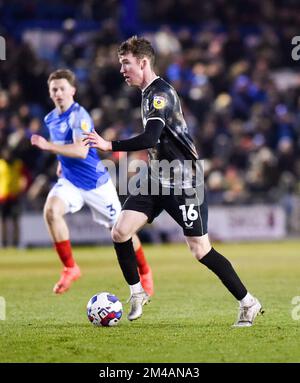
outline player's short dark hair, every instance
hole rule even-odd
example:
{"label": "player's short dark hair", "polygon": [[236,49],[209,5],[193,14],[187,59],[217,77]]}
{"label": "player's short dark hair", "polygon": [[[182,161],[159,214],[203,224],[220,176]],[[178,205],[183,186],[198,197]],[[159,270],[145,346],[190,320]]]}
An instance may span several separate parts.
{"label": "player's short dark hair", "polygon": [[71,70],[67,69],[60,69],[56,70],[49,75],[47,83],[49,87],[52,80],[65,79],[69,82],[71,86],[75,87],[76,85],[76,77],[74,73]]}
{"label": "player's short dark hair", "polygon": [[140,38],[136,36],[132,36],[121,44],[119,47],[118,52],[118,56],[124,55],[130,53],[135,57],[139,59],[141,59],[145,57],[149,58],[151,66],[152,67],[154,66],[155,58],[155,52],[150,42],[144,38]]}

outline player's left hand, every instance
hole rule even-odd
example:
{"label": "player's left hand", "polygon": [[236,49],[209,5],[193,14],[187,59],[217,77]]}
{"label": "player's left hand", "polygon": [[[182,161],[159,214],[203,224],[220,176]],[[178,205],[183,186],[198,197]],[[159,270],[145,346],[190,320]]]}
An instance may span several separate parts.
{"label": "player's left hand", "polygon": [[31,137],[31,144],[38,147],[43,150],[48,150],[50,145],[48,141],[43,137],[39,135],[35,134],[34,133]]}
{"label": "player's left hand", "polygon": [[103,151],[108,151],[112,150],[112,145],[110,141],[107,141],[104,139],[94,131],[86,133],[86,132],[83,133],[85,137],[83,140],[86,146],[99,149]]}

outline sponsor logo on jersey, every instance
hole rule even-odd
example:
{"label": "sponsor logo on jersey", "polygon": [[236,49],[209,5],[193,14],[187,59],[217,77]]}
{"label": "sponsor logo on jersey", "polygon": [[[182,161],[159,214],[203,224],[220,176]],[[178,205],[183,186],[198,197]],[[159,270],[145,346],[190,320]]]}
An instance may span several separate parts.
{"label": "sponsor logo on jersey", "polygon": [[166,106],[167,102],[166,98],[162,96],[154,96],[153,105],[155,109],[162,109]]}
{"label": "sponsor logo on jersey", "polygon": [[87,121],[83,119],[82,121],[81,119],[81,128],[84,132],[88,132],[89,130],[88,122]]}

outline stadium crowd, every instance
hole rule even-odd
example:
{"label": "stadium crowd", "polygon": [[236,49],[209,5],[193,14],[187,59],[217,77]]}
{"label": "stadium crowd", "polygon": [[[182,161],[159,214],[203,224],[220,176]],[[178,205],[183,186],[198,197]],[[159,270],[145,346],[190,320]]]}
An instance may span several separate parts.
{"label": "stadium crowd", "polygon": [[[266,1],[252,0],[234,3],[217,0],[206,2],[190,0],[141,1],[137,7],[126,10],[136,11],[135,19],[128,17],[127,24],[122,21],[124,10],[118,1],[51,1],[29,0],[0,2],[0,34],[6,38],[6,60],[0,62],[0,203],[10,200],[20,201],[26,209],[41,209],[49,189],[56,178],[55,157],[30,146],[30,135],[37,133],[47,136],[42,118],[53,108],[48,96],[47,77],[53,69],[66,67],[74,71],[78,79],[77,99],[92,115],[96,130],[111,140],[128,138],[141,131],[140,110],[140,92],[126,86],[119,72],[119,64],[116,52],[119,42],[129,34],[138,33],[149,39],[158,53],[157,72],[169,81],[181,95],[185,117],[200,154],[204,160],[209,204],[282,203],[289,213],[293,208],[293,196],[300,193],[300,61],[293,61],[291,55],[292,48],[291,39],[299,32],[300,12],[296,1]],[[10,189],[4,185],[9,175],[14,178],[9,184],[19,186]],[[145,158],[144,152],[131,154],[132,158]]]}

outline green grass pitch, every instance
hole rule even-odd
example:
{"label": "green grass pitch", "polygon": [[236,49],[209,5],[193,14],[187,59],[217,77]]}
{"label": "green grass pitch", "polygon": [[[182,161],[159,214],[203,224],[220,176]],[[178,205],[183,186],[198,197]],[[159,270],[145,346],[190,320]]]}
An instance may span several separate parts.
{"label": "green grass pitch", "polygon": [[[237,314],[237,303],[213,274],[191,256],[186,246],[182,244],[147,246],[145,250],[153,269],[155,282],[155,295],[150,304],[145,307],[143,317],[131,323],[126,318],[129,307],[125,304],[129,292],[120,272],[112,246],[75,248],[74,253],[83,273],[82,278],[75,282],[69,292],[57,297],[51,291],[60,274],[60,264],[53,250],[47,249],[20,250],[0,249],[0,295],[6,300],[6,320],[0,320],[0,362],[7,362],[169,362],[300,362],[299,334],[300,330],[299,310],[292,302],[293,297],[300,295],[300,242],[287,242],[261,243],[215,244],[216,249],[230,259],[249,290],[261,300],[266,311],[264,316],[258,317],[253,328],[231,328]],[[86,305],[91,295],[103,291],[108,291],[117,295],[123,303],[124,311],[123,317],[118,326],[110,328],[97,328],[90,324],[86,316]]]}

